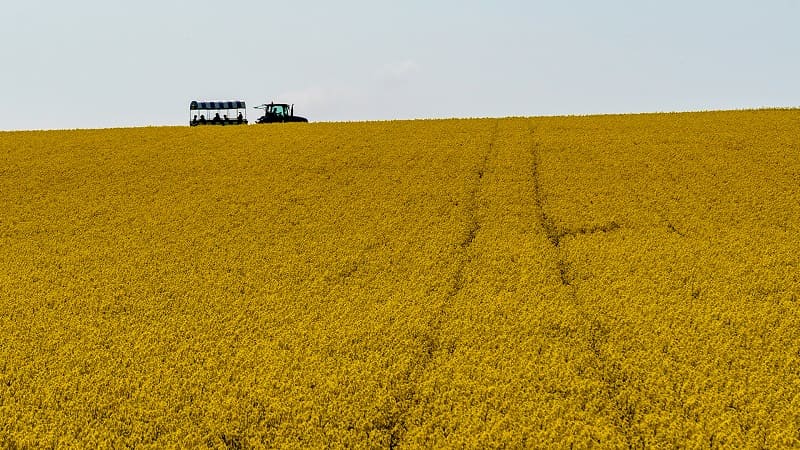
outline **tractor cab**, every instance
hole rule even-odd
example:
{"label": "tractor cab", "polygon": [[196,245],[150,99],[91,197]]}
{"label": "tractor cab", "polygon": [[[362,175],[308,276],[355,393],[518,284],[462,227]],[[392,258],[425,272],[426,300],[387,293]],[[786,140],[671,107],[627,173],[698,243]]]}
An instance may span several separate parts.
{"label": "tractor cab", "polygon": [[291,112],[292,108],[287,104],[273,104],[269,105],[266,105],[266,112],[273,114],[279,117],[286,117],[292,115]]}
{"label": "tractor cab", "polygon": [[257,106],[254,108],[264,110],[264,114],[262,117],[258,118],[256,123],[262,124],[263,123],[274,123],[297,122],[309,122],[306,118],[293,115],[293,105],[278,103],[271,103]]}

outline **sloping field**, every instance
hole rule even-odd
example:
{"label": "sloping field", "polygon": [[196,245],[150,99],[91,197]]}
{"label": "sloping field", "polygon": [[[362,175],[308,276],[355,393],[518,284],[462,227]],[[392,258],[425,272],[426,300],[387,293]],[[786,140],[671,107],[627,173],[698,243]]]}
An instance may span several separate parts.
{"label": "sloping field", "polygon": [[269,126],[0,133],[0,447],[104,446],[198,447],[398,447],[669,446],[800,447],[800,110],[757,111],[558,118],[462,120]]}

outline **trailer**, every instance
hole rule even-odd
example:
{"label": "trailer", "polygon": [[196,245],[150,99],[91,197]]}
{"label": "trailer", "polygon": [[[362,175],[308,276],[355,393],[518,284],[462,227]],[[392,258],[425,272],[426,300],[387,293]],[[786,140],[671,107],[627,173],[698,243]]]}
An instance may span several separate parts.
{"label": "trailer", "polygon": [[[248,123],[246,116],[246,106],[244,101],[191,101],[189,109],[189,122],[190,126],[212,125],[242,125]],[[210,116],[214,113],[214,117]]]}

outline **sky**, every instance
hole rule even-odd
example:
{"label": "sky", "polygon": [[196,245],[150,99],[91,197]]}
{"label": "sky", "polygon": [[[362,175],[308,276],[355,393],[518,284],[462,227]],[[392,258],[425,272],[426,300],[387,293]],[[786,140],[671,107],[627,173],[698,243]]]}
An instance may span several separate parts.
{"label": "sky", "polygon": [[0,130],[91,128],[173,125],[188,125],[190,101],[244,100],[251,120],[259,115],[252,107],[269,101],[295,103],[295,113],[316,121],[350,121],[427,118],[569,115],[800,106],[800,0],[729,1],[651,0],[560,1],[474,0],[335,1],[77,0],[4,0],[0,13]]}

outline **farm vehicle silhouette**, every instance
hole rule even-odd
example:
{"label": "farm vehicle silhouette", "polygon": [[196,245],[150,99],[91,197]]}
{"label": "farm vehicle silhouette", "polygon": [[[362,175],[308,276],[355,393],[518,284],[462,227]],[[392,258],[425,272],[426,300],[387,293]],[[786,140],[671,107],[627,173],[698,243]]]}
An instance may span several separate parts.
{"label": "farm vehicle silhouette", "polygon": [[[245,125],[249,123],[246,117],[247,112],[245,102],[241,101],[207,102],[191,101],[190,106],[190,126],[209,125]],[[308,122],[307,118],[294,115],[293,105],[272,102],[268,104],[259,105],[254,108],[264,110],[263,115],[256,120],[256,124],[298,122]]]}
{"label": "farm vehicle silhouette", "polygon": [[258,118],[256,122],[260,124],[265,123],[275,123],[298,122],[308,122],[308,119],[300,116],[295,116],[293,112],[293,105],[278,103],[271,103],[257,106],[255,109],[264,109],[264,115]]}

